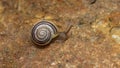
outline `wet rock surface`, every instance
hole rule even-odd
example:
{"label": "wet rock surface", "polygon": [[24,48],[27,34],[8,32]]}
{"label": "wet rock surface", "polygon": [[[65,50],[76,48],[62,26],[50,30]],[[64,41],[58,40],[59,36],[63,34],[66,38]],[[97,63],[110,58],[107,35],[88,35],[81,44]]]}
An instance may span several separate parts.
{"label": "wet rock surface", "polygon": [[[97,1],[91,0],[55,0],[51,1],[45,0],[1,0],[0,3],[0,68],[119,68],[120,66],[120,8],[120,0],[95,0]],[[69,23],[73,23],[73,26],[69,32],[68,35],[69,38],[65,41],[59,42],[53,42],[48,46],[43,48],[39,47],[35,47],[37,46],[31,41],[31,35],[30,35],[32,27],[39,21],[45,19],[53,22],[58,26],[59,30],[59,31],[63,31],[68,26],[65,26]]]}

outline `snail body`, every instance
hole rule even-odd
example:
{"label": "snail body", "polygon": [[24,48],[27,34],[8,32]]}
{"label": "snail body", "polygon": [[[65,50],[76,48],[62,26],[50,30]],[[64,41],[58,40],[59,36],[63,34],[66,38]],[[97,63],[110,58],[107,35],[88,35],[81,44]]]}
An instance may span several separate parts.
{"label": "snail body", "polygon": [[56,39],[64,41],[68,38],[67,34],[71,28],[71,24],[67,27],[66,31],[60,32],[58,30],[56,25],[50,22],[46,21],[41,21],[37,23],[37,25],[36,23],[32,29],[31,35],[32,37],[32,41],[36,44],[40,46],[44,46],[49,44],[54,38],[58,38]]}
{"label": "snail body", "polygon": [[42,22],[38,22],[33,28],[31,34],[33,42],[38,45],[43,46],[49,44],[53,39],[54,38],[58,36],[57,32],[58,33],[57,27],[52,23],[47,21],[40,21]]}

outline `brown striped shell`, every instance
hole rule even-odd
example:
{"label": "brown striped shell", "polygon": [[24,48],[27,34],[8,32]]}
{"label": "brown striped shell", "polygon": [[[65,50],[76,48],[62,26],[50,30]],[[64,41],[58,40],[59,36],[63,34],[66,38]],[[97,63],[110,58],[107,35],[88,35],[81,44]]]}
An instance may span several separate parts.
{"label": "brown striped shell", "polygon": [[57,36],[57,31],[58,33],[57,28],[53,23],[46,21],[41,21],[39,22],[35,25],[34,26],[32,29],[31,35],[32,37],[33,42],[38,45],[43,46],[49,44],[52,40],[53,38]]}

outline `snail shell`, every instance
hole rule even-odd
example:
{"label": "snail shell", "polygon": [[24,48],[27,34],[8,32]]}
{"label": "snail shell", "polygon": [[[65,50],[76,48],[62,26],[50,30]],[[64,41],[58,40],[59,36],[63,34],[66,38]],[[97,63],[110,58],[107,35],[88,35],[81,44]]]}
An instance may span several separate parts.
{"label": "snail shell", "polygon": [[52,40],[54,38],[57,36],[57,31],[58,33],[57,28],[53,23],[46,21],[41,21],[37,23],[33,28],[31,34],[33,42],[38,45],[43,46],[49,44]]}

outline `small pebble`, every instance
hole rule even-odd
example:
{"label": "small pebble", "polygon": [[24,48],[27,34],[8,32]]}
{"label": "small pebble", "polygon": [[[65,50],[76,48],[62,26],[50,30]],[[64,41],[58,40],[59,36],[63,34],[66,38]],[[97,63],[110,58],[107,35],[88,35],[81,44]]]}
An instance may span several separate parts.
{"label": "small pebble", "polygon": [[94,4],[96,1],[97,0],[90,0],[90,4]]}
{"label": "small pebble", "polygon": [[113,39],[119,44],[120,44],[120,27],[113,27],[110,32],[112,36]]}

